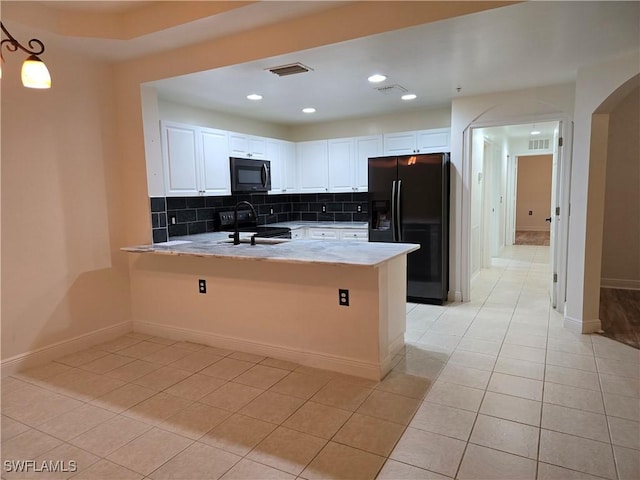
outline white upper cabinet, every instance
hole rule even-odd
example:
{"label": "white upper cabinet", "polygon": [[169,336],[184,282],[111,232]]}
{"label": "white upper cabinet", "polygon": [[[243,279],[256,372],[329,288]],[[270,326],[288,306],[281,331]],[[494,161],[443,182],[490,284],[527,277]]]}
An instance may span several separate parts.
{"label": "white upper cabinet", "polygon": [[329,192],[328,159],[328,144],[327,140],[319,140],[317,141],[298,142],[296,145],[296,152],[298,172],[298,191],[301,193],[308,193]]}
{"label": "white upper cabinet", "polygon": [[281,145],[281,163],[283,166],[283,184],[282,193],[293,193],[297,192],[298,186],[298,167],[296,155],[296,144],[293,142],[283,141]]}
{"label": "white upper cabinet", "polygon": [[383,155],[383,139],[382,135],[375,135],[371,136],[355,137],[355,162],[354,169],[355,173],[354,186],[356,192],[366,192],[368,189],[368,158],[377,157]]}
{"label": "white upper cabinet", "polygon": [[230,194],[228,149],[227,132],[188,125],[163,121],[161,125],[162,152],[165,175],[165,191],[167,196],[225,195]]}
{"label": "white upper cabinet", "polygon": [[402,155],[420,153],[429,153],[450,152],[450,129],[448,128],[384,134],[384,155]]}
{"label": "white upper cabinet", "polygon": [[368,188],[368,158],[383,155],[382,144],[382,135],[374,135],[361,137],[332,139],[328,141],[329,171],[329,192],[366,192]]}
{"label": "white upper cabinet", "polygon": [[285,174],[284,170],[285,166],[282,155],[282,141],[274,139],[266,139],[266,160],[270,161],[271,175],[271,188],[268,193],[281,193],[283,188],[283,178]]}
{"label": "white upper cabinet", "polygon": [[328,166],[329,188],[329,192],[350,192],[354,191],[355,160],[355,142],[353,138],[340,138],[338,139],[332,139],[328,140]]}
{"label": "white upper cabinet", "polygon": [[228,132],[229,144],[229,156],[234,157],[264,159],[270,160],[267,157],[267,139],[263,137],[254,136],[233,132]]}
{"label": "white upper cabinet", "polygon": [[208,128],[200,128],[199,139],[202,149],[202,180],[201,184],[202,194],[207,195],[230,195],[230,174],[227,132]]}

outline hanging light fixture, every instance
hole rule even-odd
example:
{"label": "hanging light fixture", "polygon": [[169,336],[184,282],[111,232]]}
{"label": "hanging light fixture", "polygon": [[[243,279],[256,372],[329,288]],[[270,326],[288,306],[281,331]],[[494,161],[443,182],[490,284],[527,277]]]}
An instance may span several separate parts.
{"label": "hanging light fixture", "polygon": [[[22,82],[23,86],[28,88],[45,89],[51,88],[51,78],[45,63],[37,56],[42,54],[45,49],[44,44],[39,40],[34,38],[28,41],[28,48],[19,43],[7,30],[0,21],[0,27],[2,31],[8,38],[2,39],[0,43],[0,57],[3,63],[5,61],[2,52],[2,48],[6,46],[8,51],[15,52],[19,49],[29,54],[22,67],[21,74]],[[1,69],[0,71],[0,79],[1,77]]]}

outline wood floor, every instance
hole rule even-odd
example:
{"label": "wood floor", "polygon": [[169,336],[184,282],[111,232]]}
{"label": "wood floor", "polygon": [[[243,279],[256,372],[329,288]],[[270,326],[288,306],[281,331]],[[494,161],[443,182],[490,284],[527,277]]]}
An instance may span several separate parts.
{"label": "wood floor", "polygon": [[600,317],[605,336],[634,347],[640,350],[640,291],[636,290],[629,290],[605,288],[601,288],[600,293]]}
{"label": "wood floor", "polygon": [[515,238],[515,245],[526,245],[549,246],[550,244],[550,232],[546,231],[516,231]]}

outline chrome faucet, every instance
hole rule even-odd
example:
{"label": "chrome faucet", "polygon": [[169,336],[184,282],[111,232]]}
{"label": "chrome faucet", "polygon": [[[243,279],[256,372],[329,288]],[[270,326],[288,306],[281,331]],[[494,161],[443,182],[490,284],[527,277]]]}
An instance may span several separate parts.
{"label": "chrome faucet", "polygon": [[239,201],[234,207],[234,222],[233,245],[239,245],[240,243],[238,221],[238,210],[241,205],[245,205],[249,207],[252,213],[255,220],[257,221],[257,215],[256,211],[254,207],[250,202],[246,201]]}

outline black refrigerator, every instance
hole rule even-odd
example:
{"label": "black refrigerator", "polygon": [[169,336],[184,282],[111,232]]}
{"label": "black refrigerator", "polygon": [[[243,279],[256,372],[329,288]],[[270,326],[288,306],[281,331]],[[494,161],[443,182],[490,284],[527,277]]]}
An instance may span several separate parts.
{"label": "black refrigerator", "polygon": [[369,242],[396,242],[420,244],[421,248],[407,255],[407,301],[421,303],[442,304],[447,300],[449,271],[449,153],[438,153],[369,158],[368,165],[369,237]]}

